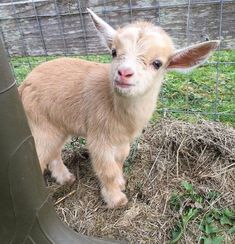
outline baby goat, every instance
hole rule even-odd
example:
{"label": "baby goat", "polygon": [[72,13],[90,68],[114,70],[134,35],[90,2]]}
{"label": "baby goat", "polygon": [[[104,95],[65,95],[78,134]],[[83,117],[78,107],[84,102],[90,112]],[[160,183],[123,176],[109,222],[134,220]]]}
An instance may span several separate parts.
{"label": "baby goat", "polygon": [[174,46],[171,39],[163,29],[146,22],[137,22],[115,30],[94,13],[88,9],[97,30],[102,39],[110,50],[113,58],[111,64],[103,64],[72,58],[61,58],[41,64],[33,70],[19,88],[19,90],[35,142],[42,172],[48,167],[54,177],[58,183],[73,182],[75,178],[64,165],[61,156],[61,149],[68,138],[73,135],[86,137],[88,150],[89,150],[94,170],[101,183],[101,192],[104,200],[110,208],[122,206],[128,202],[127,197],[123,192],[125,188],[125,181],[123,175],[123,163],[128,155],[130,148],[130,144],[141,132],[143,128],[149,120],[156,106],[156,102],[165,72],[169,70],[188,70],[201,64],[218,45],[219,41],[210,41],[194,45],[178,51],[174,51]]}

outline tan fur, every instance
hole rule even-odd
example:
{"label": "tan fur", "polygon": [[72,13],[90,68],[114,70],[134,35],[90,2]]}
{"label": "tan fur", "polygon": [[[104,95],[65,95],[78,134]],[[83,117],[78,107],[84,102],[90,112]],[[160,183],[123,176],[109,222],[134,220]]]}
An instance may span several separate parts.
{"label": "tan fur", "polygon": [[[61,184],[74,181],[74,177],[63,164],[61,157],[61,149],[68,138],[73,135],[86,137],[88,147],[91,157],[94,170],[101,183],[101,192],[108,207],[117,207],[127,204],[127,199],[123,191],[125,187],[125,182],[122,171],[123,163],[129,153],[130,144],[141,131],[150,118],[156,105],[156,102],[167,64],[174,51],[174,47],[170,38],[162,29],[151,24],[138,22],[118,30],[111,46],[116,48],[118,54],[111,64],[102,64],[71,58],[61,58],[41,64],[33,70],[19,88],[20,94],[35,141],[42,172],[48,167],[52,171],[52,175]],[[135,85],[127,89],[118,88],[115,83],[118,76],[117,70],[124,66],[133,68],[134,75],[127,81]],[[159,70],[154,70],[152,62],[157,59],[161,60],[163,64]],[[107,31],[115,32],[110,27]],[[102,23],[95,26],[101,27]]]}
{"label": "tan fur", "polygon": [[[87,143],[93,161],[94,169],[99,177],[106,179],[102,184],[107,185],[116,177],[121,181],[120,185],[124,185],[124,181],[121,169],[117,169],[116,162],[122,165],[129,152],[129,143],[139,134],[150,117],[155,106],[156,96],[156,91],[152,91],[140,98],[133,98],[131,99],[117,95],[112,91],[110,82],[108,78],[109,65],[105,64],[99,64],[82,60],[70,58],[60,58],[40,65],[31,72],[19,89],[33,135],[34,135],[37,151],[42,171],[55,159],[61,160],[60,155],[61,149],[68,137],[74,135],[87,137]],[[126,198],[123,197],[123,203],[126,203]]]}

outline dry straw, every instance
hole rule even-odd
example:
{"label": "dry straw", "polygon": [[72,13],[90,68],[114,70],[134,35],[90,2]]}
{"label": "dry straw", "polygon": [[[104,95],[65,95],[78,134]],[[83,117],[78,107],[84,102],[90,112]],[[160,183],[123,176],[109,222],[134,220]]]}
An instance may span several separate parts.
{"label": "dry straw", "polygon": [[[170,237],[170,230],[175,226],[180,214],[172,211],[168,204],[173,192],[182,190],[181,183],[184,179],[192,184],[200,194],[205,195],[210,191],[217,191],[221,193],[219,197],[213,201],[209,207],[227,208],[235,208],[235,130],[231,128],[216,122],[200,121],[194,124],[173,120],[164,119],[153,125],[149,125],[145,130],[139,141],[139,145],[133,147],[132,156],[127,163],[126,169],[127,187],[126,191],[130,201],[124,209],[107,210],[100,196],[98,182],[93,173],[86,149],[79,144],[74,143],[73,149],[67,148],[64,152],[64,158],[67,164],[79,179],[72,187],[58,187],[53,183],[49,183],[52,189],[54,202],[76,189],[76,194],[71,194],[56,206],[56,210],[62,219],[73,228],[81,233],[101,237],[126,240],[132,243],[166,243]],[[196,225],[192,222],[182,238],[181,243],[196,243],[201,233]],[[232,236],[225,236],[226,243],[233,243]]]}

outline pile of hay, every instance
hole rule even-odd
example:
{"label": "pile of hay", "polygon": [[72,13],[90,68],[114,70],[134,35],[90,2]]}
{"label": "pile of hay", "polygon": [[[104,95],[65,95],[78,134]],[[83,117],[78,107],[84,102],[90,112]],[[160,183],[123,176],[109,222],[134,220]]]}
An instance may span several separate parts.
{"label": "pile of hay", "polygon": [[[54,202],[71,192],[70,196],[56,204],[56,210],[59,215],[70,227],[83,234],[110,239],[126,240],[131,243],[165,243],[171,238],[170,233],[179,218],[179,213],[175,213],[169,206],[169,200],[174,192],[182,191],[181,182],[186,179],[203,195],[212,190],[220,192],[220,196],[212,203],[219,208],[234,208],[235,198],[235,130],[219,123],[202,121],[192,124],[180,121],[163,119],[156,124],[146,128],[138,143],[138,150],[135,145],[125,168],[127,183],[126,193],[130,201],[125,208],[112,210],[106,208],[100,196],[98,182],[92,170],[87,151],[77,143],[73,143],[73,149],[69,148],[64,150],[64,158],[68,166],[78,178],[77,182],[72,186],[60,186],[49,182]],[[193,224],[185,234],[180,243],[197,243],[201,232]],[[235,243],[231,236],[225,236],[226,243]]]}

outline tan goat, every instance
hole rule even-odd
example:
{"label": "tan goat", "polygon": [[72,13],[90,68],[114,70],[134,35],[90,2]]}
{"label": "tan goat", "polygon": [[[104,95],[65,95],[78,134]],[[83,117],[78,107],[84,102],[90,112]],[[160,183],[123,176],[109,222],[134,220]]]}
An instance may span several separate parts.
{"label": "tan goat", "polygon": [[48,167],[54,177],[58,183],[73,182],[75,178],[64,165],[61,156],[61,149],[68,138],[75,135],[86,137],[94,171],[101,182],[101,192],[104,200],[110,208],[121,206],[126,204],[128,200],[123,192],[125,188],[125,181],[123,175],[123,163],[128,155],[131,143],[141,132],[143,128],[149,120],[156,106],[156,101],[163,79],[164,73],[168,70],[188,70],[201,64],[218,45],[219,41],[210,41],[188,47],[175,52],[172,40],[164,30],[148,22],[137,22],[115,30],[90,10],[88,10],[99,34],[110,50],[113,57],[111,64],[103,64],[72,58],[61,58],[41,64],[33,70],[19,88],[22,100],[34,138],[42,172]]}

